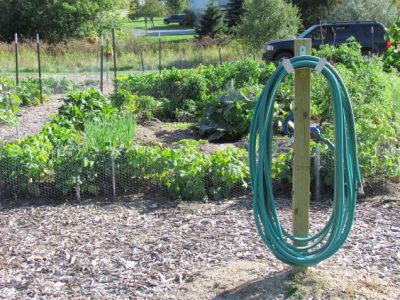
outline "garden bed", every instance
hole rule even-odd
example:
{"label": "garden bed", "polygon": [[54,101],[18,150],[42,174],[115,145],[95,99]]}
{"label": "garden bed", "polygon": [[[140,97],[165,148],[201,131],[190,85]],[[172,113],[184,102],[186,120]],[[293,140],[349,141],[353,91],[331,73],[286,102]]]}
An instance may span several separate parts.
{"label": "garden bed", "polygon": [[[28,201],[21,207],[4,207],[0,212],[0,297],[9,298],[77,298],[82,297],[103,298],[130,297],[142,299],[210,299],[214,297],[225,299],[261,298],[268,299],[283,298],[291,294],[296,298],[346,298],[395,299],[400,296],[398,284],[400,277],[400,246],[398,242],[400,235],[398,216],[400,212],[399,194],[388,197],[371,199],[358,204],[355,224],[348,240],[344,246],[335,256],[313,268],[305,277],[289,277],[290,269],[272,256],[257,234],[253,221],[251,200],[247,198],[217,203],[178,203],[169,201],[153,194],[119,198],[117,202],[111,203],[104,199],[91,200],[77,205],[35,205]],[[312,203],[311,216],[312,228],[321,227],[326,221],[330,210],[329,203]],[[278,198],[283,224],[290,228],[290,201]]]}

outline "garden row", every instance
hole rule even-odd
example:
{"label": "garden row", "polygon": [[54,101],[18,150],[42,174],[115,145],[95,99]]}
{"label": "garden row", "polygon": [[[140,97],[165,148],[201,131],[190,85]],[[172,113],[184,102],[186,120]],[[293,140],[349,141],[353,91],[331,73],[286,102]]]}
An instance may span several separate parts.
{"label": "garden row", "polygon": [[[195,69],[165,71],[163,76],[152,74],[135,74],[118,78],[118,83],[120,90],[114,99],[118,102],[118,107],[125,109],[136,107],[138,111],[146,111],[147,116],[155,116],[162,120],[182,121],[191,120],[199,121],[200,132],[211,141],[229,139],[239,139],[247,136],[255,102],[265,81],[274,69],[271,65],[266,67],[251,61],[245,61],[237,63],[227,63],[216,66],[201,66]],[[326,57],[335,64],[349,91],[354,110],[358,142],[358,150],[363,176],[368,176],[400,177],[399,139],[400,133],[400,79],[395,70],[386,72],[380,57],[372,57],[369,61],[360,55],[360,45],[352,38],[348,43],[336,48],[327,45],[314,54],[321,57]],[[319,124],[325,137],[334,140],[333,115],[330,90],[326,80],[320,74],[312,73],[312,121]],[[274,129],[276,134],[283,134],[281,127],[283,121],[290,112],[293,99],[293,76],[289,75],[279,88],[276,100]]]}
{"label": "garden row", "polygon": [[[246,139],[254,105],[263,83],[275,68],[249,60],[235,63],[226,63],[215,66],[203,66],[189,70],[166,70],[162,76],[154,74],[134,74],[117,78],[119,93],[106,97],[94,89],[70,92],[58,114],[38,135],[4,145],[0,149],[0,184],[3,194],[43,196],[42,191],[44,185],[50,185],[54,192],[62,195],[87,194],[92,195],[105,194],[112,188],[125,193],[133,183],[155,184],[167,189],[172,199],[191,200],[220,199],[229,197],[237,190],[246,190],[249,179],[246,150],[237,148],[206,154],[199,150],[200,144],[205,142],[183,140],[171,146],[146,146],[132,143],[135,128],[133,119],[144,124],[154,116],[163,121],[192,121],[196,123],[203,137],[218,141]],[[327,46],[318,54],[338,63],[336,67],[348,88],[354,108],[361,170],[364,177],[381,177],[398,180],[400,176],[399,140],[400,132],[400,79],[396,73],[383,71],[382,61],[375,57],[368,63],[359,53],[359,45],[353,41],[336,49]],[[326,81],[318,74],[313,74],[312,107],[313,122],[319,123],[324,136],[333,140],[333,115],[329,88]],[[279,89],[276,104],[275,135],[282,135],[281,122],[288,115],[293,99],[293,78],[289,75]],[[272,166],[274,181],[286,184],[291,182],[292,150],[274,149],[275,159]],[[323,165],[324,185],[331,186],[332,164]],[[322,153],[329,154],[325,147],[321,146]]]}
{"label": "garden row", "polygon": [[47,78],[42,80],[42,98],[41,100],[40,85],[40,81],[37,79],[27,79],[19,81],[17,90],[15,81],[7,77],[0,77],[0,124],[4,123],[7,124],[15,124],[18,122],[17,115],[20,106],[27,106],[40,105],[41,101],[45,102],[49,100],[48,95],[55,94],[60,94],[65,92],[65,90],[72,90],[75,86],[74,82],[67,79],[59,79]]}
{"label": "garden row", "polygon": [[111,181],[116,180],[118,191],[127,191],[134,180],[141,180],[142,184],[160,184],[167,188],[173,199],[220,199],[228,196],[234,187],[245,187],[248,180],[248,169],[246,161],[246,151],[242,149],[231,149],[225,152],[218,151],[211,155],[201,154],[198,148],[201,142],[185,140],[177,143],[174,147],[148,146],[132,145],[135,126],[126,127],[128,123],[133,124],[132,114],[120,112],[111,105],[111,101],[92,88],[85,92],[77,91],[71,92],[60,109],[58,114],[51,123],[46,126],[41,133],[35,136],[4,145],[0,150],[0,182],[4,194],[16,195],[46,196],[44,189],[51,185],[53,195],[73,196],[78,191],[84,195],[94,195],[103,194],[110,190]]}

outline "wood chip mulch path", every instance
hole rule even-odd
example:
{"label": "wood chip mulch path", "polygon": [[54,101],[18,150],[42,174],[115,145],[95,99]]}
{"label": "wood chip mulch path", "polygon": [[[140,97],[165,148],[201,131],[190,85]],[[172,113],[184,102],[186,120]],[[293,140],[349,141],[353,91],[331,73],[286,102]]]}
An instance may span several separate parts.
{"label": "wood chip mulch path", "polygon": [[[71,204],[12,207],[0,207],[0,298],[14,299],[33,298],[97,298],[170,299],[211,299],[218,296],[223,297],[225,291],[254,278],[251,274],[232,285],[226,284],[235,274],[234,265],[244,263],[262,266],[262,274],[257,276],[263,278],[289,269],[277,260],[264,245],[256,232],[253,219],[251,199],[242,199],[216,203],[176,203],[165,200],[156,200],[148,195],[147,199],[135,197],[120,198],[117,203],[106,203],[93,200],[78,204]],[[315,267],[316,270],[326,270],[356,278],[372,278],[374,282],[380,282],[380,296],[387,299],[400,297],[399,285],[400,275],[400,205],[397,198],[369,199],[358,204],[356,221],[350,237],[343,248],[332,258]],[[329,204],[313,205],[312,213],[313,225],[320,227],[328,218]],[[232,268],[207,285],[199,285],[198,280],[208,272],[227,267]],[[282,223],[289,227],[291,208],[287,200],[281,200],[279,205],[283,216]]]}

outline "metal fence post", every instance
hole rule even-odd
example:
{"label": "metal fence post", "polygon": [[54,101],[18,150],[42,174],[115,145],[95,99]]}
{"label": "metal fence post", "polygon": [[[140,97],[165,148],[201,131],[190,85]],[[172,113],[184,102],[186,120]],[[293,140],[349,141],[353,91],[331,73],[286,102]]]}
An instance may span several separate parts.
{"label": "metal fence post", "polygon": [[159,33],[159,44],[158,42],[159,46],[159,73],[161,76],[161,67],[162,69],[161,64],[161,33]]}
{"label": "metal fence post", "polygon": [[38,67],[39,79],[40,97],[40,101],[42,105],[43,103],[43,90],[42,81],[41,66],[40,49],[40,41],[39,34],[38,32],[36,36],[37,42],[37,49]]}
{"label": "metal fence post", "polygon": [[114,71],[114,87],[115,93],[117,93],[118,85],[116,78],[117,78],[117,69],[116,54],[116,50],[115,33],[115,23],[116,22],[112,21],[112,41],[113,53]]}
{"label": "metal fence post", "polygon": [[18,58],[19,60],[18,53],[18,35],[19,34],[15,33],[15,57],[16,75],[16,92],[18,95],[19,87],[19,63]]}
{"label": "metal fence post", "polygon": [[115,159],[112,155],[111,159],[112,175],[112,182],[113,196],[113,200],[116,201],[116,182],[115,165]]}
{"label": "metal fence post", "polygon": [[103,60],[104,50],[103,40],[103,36],[101,33],[100,40],[100,91],[103,92],[103,64],[104,64]]}

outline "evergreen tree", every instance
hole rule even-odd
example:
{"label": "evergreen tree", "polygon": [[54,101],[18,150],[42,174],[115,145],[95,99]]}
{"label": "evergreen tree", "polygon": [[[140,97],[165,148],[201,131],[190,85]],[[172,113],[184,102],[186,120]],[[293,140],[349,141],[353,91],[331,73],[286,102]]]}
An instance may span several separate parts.
{"label": "evergreen tree", "polygon": [[198,25],[195,29],[198,38],[205,36],[209,36],[213,38],[217,35],[223,33],[225,29],[224,22],[223,24],[224,18],[224,14],[220,6],[215,3],[214,0],[211,0],[208,4],[204,13],[201,17],[199,27]]}
{"label": "evergreen tree", "polygon": [[233,27],[240,23],[242,17],[244,13],[244,0],[229,0],[229,1],[226,6],[226,10],[225,23],[226,23],[228,27]]}

